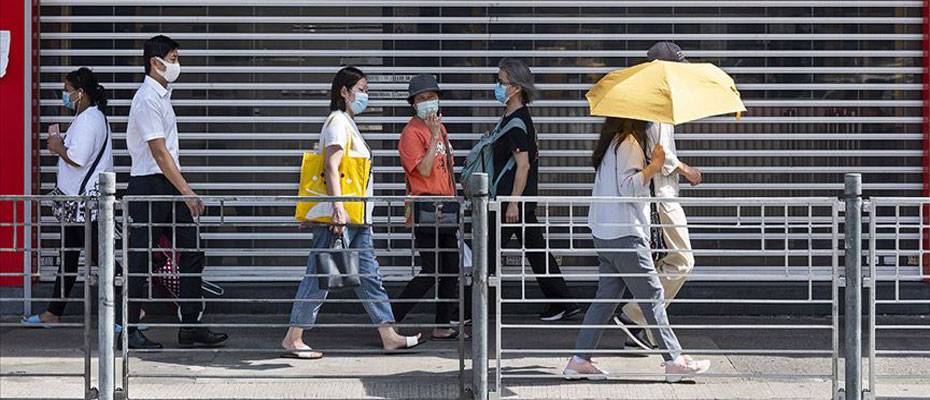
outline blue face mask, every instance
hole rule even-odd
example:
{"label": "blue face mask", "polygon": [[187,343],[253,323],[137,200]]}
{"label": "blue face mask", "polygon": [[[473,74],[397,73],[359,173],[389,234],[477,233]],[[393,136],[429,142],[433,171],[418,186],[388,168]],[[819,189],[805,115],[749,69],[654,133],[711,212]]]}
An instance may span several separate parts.
{"label": "blue face mask", "polygon": [[367,107],[368,103],[368,94],[363,92],[355,92],[355,99],[351,102],[350,106],[353,113],[355,115],[361,114]]}
{"label": "blue face mask", "polygon": [[417,114],[418,117],[425,120],[427,118],[428,114],[432,112],[438,115],[439,111],[439,99],[432,100],[426,101],[416,104]]}
{"label": "blue face mask", "polygon": [[71,99],[69,92],[65,91],[63,91],[62,95],[62,99],[64,107],[70,110],[75,110],[75,105],[73,101]]}
{"label": "blue face mask", "polygon": [[506,104],[508,97],[506,93],[506,87],[502,83],[498,82],[495,87],[494,92],[496,100],[501,103]]}

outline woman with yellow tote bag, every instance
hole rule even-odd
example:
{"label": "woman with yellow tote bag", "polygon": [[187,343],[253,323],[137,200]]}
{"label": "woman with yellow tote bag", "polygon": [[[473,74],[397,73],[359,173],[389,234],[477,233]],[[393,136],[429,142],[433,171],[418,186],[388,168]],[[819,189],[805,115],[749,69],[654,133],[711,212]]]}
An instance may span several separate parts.
{"label": "woman with yellow tote bag", "polygon": [[[382,283],[379,265],[374,255],[371,224],[372,205],[361,202],[310,202],[303,210],[298,206],[298,219],[312,222],[313,244],[308,258],[306,273],[298,289],[290,318],[290,326],[282,343],[286,357],[305,359],[320,359],[323,354],[310,348],[303,340],[303,330],[314,325],[320,308],[329,291],[321,288],[318,255],[328,253],[336,239],[341,239],[344,246],[358,255],[359,285],[353,288],[379,332],[385,351],[410,348],[420,344],[420,336],[400,336],[392,326],[395,321],[387,293]],[[368,100],[368,82],[363,72],[355,67],[345,67],[335,75],[331,89],[330,115],[323,127],[320,137],[321,155],[305,156],[305,160],[316,156],[316,167],[312,162],[302,168],[301,195],[324,196],[360,196],[369,197],[373,195],[373,182],[370,174],[372,154],[354,121],[354,117],[365,110]],[[312,181],[314,175],[324,182],[304,185],[305,181]]]}

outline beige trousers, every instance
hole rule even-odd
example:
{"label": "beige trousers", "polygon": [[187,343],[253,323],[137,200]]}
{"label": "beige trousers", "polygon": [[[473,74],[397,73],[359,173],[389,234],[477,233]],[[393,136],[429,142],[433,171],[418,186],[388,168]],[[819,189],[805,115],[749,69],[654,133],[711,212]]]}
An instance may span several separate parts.
{"label": "beige trousers", "polygon": [[[659,203],[658,208],[659,219],[663,227],[663,236],[667,247],[670,251],[656,264],[656,271],[661,274],[683,274],[679,276],[660,276],[660,282],[663,288],[665,300],[674,299],[686,280],[686,275],[692,271],[695,263],[690,240],[686,216],[679,203]],[[641,325],[646,325],[645,319],[638,303],[626,303],[622,311],[632,320]],[[645,330],[650,336],[651,341],[651,330]],[[669,303],[665,302],[666,308]]]}

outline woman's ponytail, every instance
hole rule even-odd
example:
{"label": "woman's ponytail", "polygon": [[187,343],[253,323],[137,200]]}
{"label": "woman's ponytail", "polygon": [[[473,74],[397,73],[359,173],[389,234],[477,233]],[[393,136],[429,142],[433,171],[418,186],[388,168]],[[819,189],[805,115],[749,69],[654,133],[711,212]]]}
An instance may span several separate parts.
{"label": "woman's ponytail", "polygon": [[85,67],[82,67],[67,74],[65,78],[75,89],[82,90],[88,97],[93,105],[97,106],[102,113],[106,114],[107,99],[104,86],[99,84],[96,77],[90,69]]}

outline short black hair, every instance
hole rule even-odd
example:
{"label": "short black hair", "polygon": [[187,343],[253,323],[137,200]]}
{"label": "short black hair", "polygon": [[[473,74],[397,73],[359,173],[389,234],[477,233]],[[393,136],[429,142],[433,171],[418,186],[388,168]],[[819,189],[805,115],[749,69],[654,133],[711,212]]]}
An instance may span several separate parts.
{"label": "short black hair", "polygon": [[145,73],[147,76],[150,72],[150,60],[155,57],[164,59],[170,53],[180,47],[177,42],[166,36],[162,35],[157,35],[145,41],[143,51],[143,60]]}
{"label": "short black hair", "polygon": [[331,96],[330,109],[332,111],[340,110],[341,111],[346,111],[346,102],[340,93],[343,87],[350,91],[360,80],[366,78],[364,72],[353,66],[348,66],[339,70],[333,78],[330,95]]}

